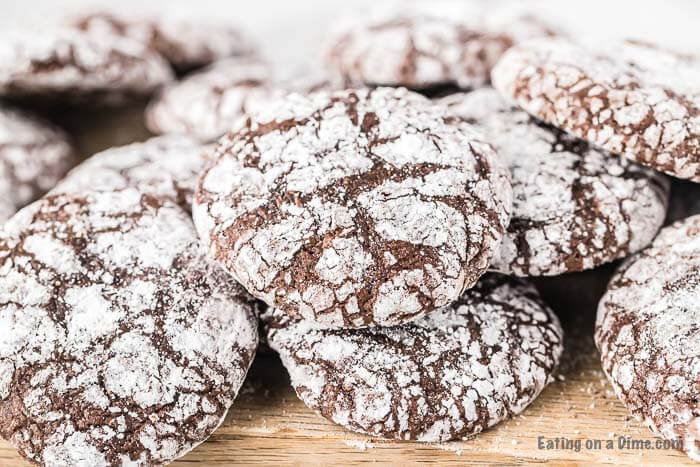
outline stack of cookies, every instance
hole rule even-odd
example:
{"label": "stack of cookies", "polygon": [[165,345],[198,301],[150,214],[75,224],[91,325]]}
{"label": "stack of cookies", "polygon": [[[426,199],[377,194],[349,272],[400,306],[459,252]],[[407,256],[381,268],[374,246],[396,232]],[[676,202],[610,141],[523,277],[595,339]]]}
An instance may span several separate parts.
{"label": "stack of cookies", "polygon": [[628,410],[663,438],[682,441],[687,455],[700,460],[700,313],[694,305],[700,280],[700,217],[690,217],[661,230],[668,210],[670,177],[700,181],[700,60],[643,43],[625,42],[603,48],[578,44],[532,16],[501,18],[491,7],[470,5],[448,11],[419,4],[343,22],[329,41],[325,62],[298,76],[281,77],[230,27],[204,35],[205,27],[96,14],[74,19],[44,37],[46,43],[0,42],[11,58],[0,65],[0,92],[17,104],[48,96],[77,106],[91,100],[113,104],[136,94],[154,96],[144,115],[150,130],[163,136],[96,154],[65,175],[75,157],[67,137],[49,124],[0,107],[0,157],[8,173],[0,187],[14,193],[0,209],[8,219],[0,235],[0,431],[27,459],[42,465],[154,465],[172,462],[208,438],[224,419],[239,390],[258,347],[259,320],[267,345],[278,353],[301,400],[324,417],[352,431],[390,439],[435,442],[468,438],[526,409],[553,379],[563,352],[563,331],[558,319],[528,279],[588,270],[626,257],[599,306],[595,335],[605,372]]}
{"label": "stack of cookies", "polygon": [[96,13],[36,34],[32,31],[5,32],[0,43],[0,95],[10,103],[0,105],[0,190],[5,194],[0,205],[3,226],[0,235],[0,434],[33,463],[49,466],[159,465],[174,461],[207,439],[221,425],[245,378],[257,349],[259,304],[233,278],[207,258],[192,221],[191,206],[196,179],[209,159],[208,148],[189,136],[172,135],[106,151],[92,157],[65,176],[78,158],[67,134],[48,123],[13,107],[52,103],[62,112],[83,111],[98,104],[102,113],[116,112],[116,105],[138,97],[149,97],[184,71],[230,56],[249,61],[252,53],[235,29],[165,19],[135,20]]}

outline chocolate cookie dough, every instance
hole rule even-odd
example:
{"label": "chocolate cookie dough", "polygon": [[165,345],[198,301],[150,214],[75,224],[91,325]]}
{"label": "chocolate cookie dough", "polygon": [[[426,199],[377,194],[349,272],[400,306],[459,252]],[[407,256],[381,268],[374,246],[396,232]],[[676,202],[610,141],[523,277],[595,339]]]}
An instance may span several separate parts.
{"label": "chocolate cookie dough", "polygon": [[700,287],[700,216],[694,216],[664,228],[650,246],[625,262],[612,279],[599,305],[595,335],[596,343],[601,354],[603,368],[621,401],[632,415],[661,437],[682,442],[684,451],[695,460],[700,460],[700,320]]}
{"label": "chocolate cookie dough", "polygon": [[249,119],[220,141],[211,164],[204,170],[195,196],[193,214],[200,236],[212,256],[240,281],[252,295],[294,316],[331,328],[401,324],[453,302],[487,270],[499,246],[510,216],[512,198],[507,168],[470,125],[449,119],[443,107],[405,89],[380,88],[292,96],[253,119]]}
{"label": "chocolate cookie dough", "polygon": [[437,442],[468,438],[508,418],[519,414],[536,398],[551,379],[563,350],[563,333],[557,318],[539,297],[534,287],[519,280],[491,274],[482,279],[456,302],[409,324],[386,328],[379,327],[356,330],[318,330],[310,322],[296,321],[276,310],[264,315],[269,345],[280,354],[297,394],[303,402],[326,418],[350,430],[383,438]]}
{"label": "chocolate cookie dough", "polygon": [[455,94],[440,101],[448,107],[450,113],[483,129],[487,139],[510,166],[514,196],[513,216],[501,248],[492,265],[492,270],[522,276],[556,275],[593,268],[635,252],[648,245],[664,222],[669,193],[669,184],[665,176],[599,149],[531,117],[523,111],[505,102],[494,89],[488,88],[465,94]]}

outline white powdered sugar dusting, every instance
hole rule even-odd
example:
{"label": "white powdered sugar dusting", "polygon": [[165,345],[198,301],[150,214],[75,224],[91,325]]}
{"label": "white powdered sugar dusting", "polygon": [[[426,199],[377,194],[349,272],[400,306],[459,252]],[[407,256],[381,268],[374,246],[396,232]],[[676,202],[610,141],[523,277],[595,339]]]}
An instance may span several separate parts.
{"label": "white powdered sugar dusting", "polygon": [[269,344],[280,355],[298,395],[304,403],[328,419],[352,431],[385,438],[437,442],[468,438],[525,409],[551,380],[563,349],[563,333],[557,318],[538,296],[533,287],[521,281],[503,276],[490,275],[483,278],[456,302],[409,324],[385,328],[379,327],[351,330],[321,330],[309,321],[296,321],[278,310],[267,311],[263,316]]}
{"label": "white powdered sugar dusting", "polygon": [[67,23],[94,34],[112,34],[129,38],[144,44],[162,55],[179,71],[185,71],[208,64],[216,60],[232,56],[245,56],[253,54],[253,47],[235,27],[214,21],[194,21],[181,15],[166,13],[156,16],[124,15],[108,12],[97,12],[69,19]]}
{"label": "white powdered sugar dusting", "polygon": [[271,79],[269,66],[253,58],[230,58],[216,62],[207,68],[188,76],[183,80],[166,87],[149,106],[146,112],[146,121],[149,128],[156,133],[174,133],[189,134],[203,141],[213,141],[230,130],[236,120],[247,113],[249,107],[266,98],[269,92],[269,84]]}
{"label": "white powdered sugar dusting", "polygon": [[70,192],[79,194],[94,191],[116,191],[128,188],[137,188],[142,192],[148,192],[160,198],[167,198],[179,204],[187,210],[191,209],[193,195],[199,175],[208,160],[208,153],[212,148],[203,145],[194,139],[183,135],[170,135],[152,138],[144,142],[108,149],[91,157],[70,172],[51,192],[53,194]]}
{"label": "white powdered sugar dusting", "polygon": [[700,460],[700,404],[700,312],[697,305],[700,295],[700,216],[694,216],[663,229],[650,246],[625,262],[613,278],[599,305],[595,337],[601,355],[603,367],[617,394],[630,412],[658,435],[667,439],[683,441],[683,450],[693,459]]}
{"label": "white powdered sugar dusting", "polygon": [[0,107],[0,223],[11,217],[18,210],[36,199],[52,188],[65,174],[75,162],[75,155],[66,135],[59,130],[46,123],[28,115],[8,108]]}
{"label": "white powdered sugar dusting", "polygon": [[275,78],[270,66],[253,57],[237,57],[220,60],[205,69],[187,76],[181,81],[166,87],[151,103],[146,111],[146,123],[154,133],[178,133],[191,135],[205,142],[213,141],[231,130],[238,119],[258,111],[278,99],[282,98],[291,92],[308,92],[329,86],[323,78],[310,77],[306,80],[299,79],[286,81]]}
{"label": "white powdered sugar dusting", "polygon": [[492,264],[492,269],[500,272],[525,276],[553,275],[593,268],[635,252],[649,244],[664,221],[669,193],[669,183],[663,175],[593,147],[585,142],[534,119],[524,112],[505,102],[495,90],[483,88],[468,94],[455,94],[441,100],[450,113],[481,128],[500,156],[504,158],[510,167],[514,196],[513,217],[499,254]]}
{"label": "white powdered sugar dusting", "polygon": [[344,442],[347,446],[355,448],[360,451],[368,451],[366,450],[374,447],[374,446],[370,441],[364,440],[345,440]]}
{"label": "white powdered sugar dusting", "polygon": [[401,86],[418,89],[451,84],[464,88],[478,87],[489,83],[490,71],[503,53],[517,41],[537,37],[553,35],[553,30],[533,17],[490,20],[494,9],[483,2],[466,2],[441,2],[438,8],[431,2],[395,2],[387,7],[383,4],[357,18],[345,19],[336,26],[325,55],[329,70],[352,85],[378,85]]}
{"label": "white powdered sugar dusting", "polygon": [[469,124],[450,120],[444,108],[404,89],[384,89],[323,92],[308,96],[294,95],[250,120],[240,122],[238,128],[220,141],[214,157],[202,175],[194,203],[193,214],[198,231],[214,257],[256,297],[291,314],[330,328],[397,324],[417,318],[458,298],[489,266],[509,219],[512,199],[507,170],[491,148]]}
{"label": "white powdered sugar dusting", "polygon": [[139,42],[109,33],[99,32],[87,33],[71,27],[55,27],[39,31],[11,29],[3,32],[0,38],[0,95],[42,95],[76,97],[96,94],[115,101],[126,95],[147,95],[172,79],[172,71],[162,57]]}
{"label": "white powdered sugar dusting", "polygon": [[0,235],[0,408],[0,436],[12,442],[26,458],[44,465],[161,465],[180,457],[205,440],[221,424],[245,377],[258,343],[257,319],[252,311],[252,298],[224,272],[205,257],[188,214],[174,202],[129,188],[113,191],[50,195],[22,210],[8,222]]}
{"label": "white powdered sugar dusting", "polygon": [[581,45],[559,39],[540,39],[518,45],[505,54],[492,73],[493,85],[505,96],[533,115],[605,149],[679,178],[700,181],[700,64],[700,59],[660,48],[650,44],[630,41],[615,43]]}

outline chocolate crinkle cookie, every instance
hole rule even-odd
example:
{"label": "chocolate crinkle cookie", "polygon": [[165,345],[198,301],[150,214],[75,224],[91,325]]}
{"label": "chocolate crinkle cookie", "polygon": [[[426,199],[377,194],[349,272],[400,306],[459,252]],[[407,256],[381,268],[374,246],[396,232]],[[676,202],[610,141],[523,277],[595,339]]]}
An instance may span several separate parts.
{"label": "chocolate crinkle cookie", "polygon": [[695,460],[700,460],[700,310],[697,305],[700,298],[700,216],[694,216],[664,228],[650,246],[630,259],[617,271],[599,305],[595,335],[596,343],[601,354],[602,365],[618,396],[631,414],[663,438],[682,442],[684,451]]}
{"label": "chocolate crinkle cookie", "polygon": [[508,171],[491,147],[467,124],[451,121],[441,106],[405,89],[381,89],[315,93],[308,97],[293,95],[253,119],[239,122],[239,126],[220,141],[213,160],[202,173],[194,201],[193,214],[200,236],[212,256],[253,295],[295,317],[301,317],[330,328],[394,325],[413,320],[455,300],[486,271],[499,247],[510,216],[512,202]]}
{"label": "chocolate crinkle cookie", "polygon": [[4,222],[18,210],[35,200],[55,186],[76,161],[75,153],[66,134],[45,121],[16,110],[0,106],[0,223]]}
{"label": "chocolate crinkle cookie", "polygon": [[669,183],[664,175],[591,146],[586,142],[535,119],[504,101],[494,89],[486,88],[467,94],[455,94],[442,100],[452,114],[481,128],[498,153],[510,166],[514,196],[513,216],[501,248],[492,265],[492,270],[523,276],[555,275],[593,268],[635,252],[648,245],[664,222],[669,193]]}
{"label": "chocolate crinkle cookie", "polygon": [[379,327],[355,330],[318,330],[311,322],[297,321],[278,311],[271,311],[263,316],[270,346],[280,354],[297,394],[303,402],[326,418],[350,430],[384,438],[430,442],[466,439],[506,419],[522,412],[541,392],[551,379],[562,353],[563,332],[557,318],[539,297],[534,287],[524,282],[504,276],[488,275],[455,302],[411,323],[389,328]]}
{"label": "chocolate crinkle cookie", "polygon": [[[403,2],[394,7],[378,8],[366,15],[344,21],[336,26],[327,46],[325,56],[329,70],[348,84],[356,86],[369,85],[403,86],[418,90],[426,90],[445,85],[454,85],[464,89],[482,86],[489,83],[491,70],[503,53],[515,43],[522,40],[555,34],[548,26],[530,15],[511,19],[506,23],[495,24],[489,20],[489,9],[484,3],[464,2],[469,8],[452,8],[449,15],[437,5],[413,5],[409,2]],[[454,5],[462,2],[450,2]]]}
{"label": "chocolate crinkle cookie", "polygon": [[120,191],[48,196],[17,213],[0,234],[0,434],[32,462],[47,466],[161,465],[180,457],[208,438],[224,419],[246,375],[258,341],[257,323],[246,292],[203,255],[190,218],[177,204],[131,189]]}
{"label": "chocolate crinkle cookie", "polygon": [[0,34],[0,96],[15,98],[48,98],[71,101],[109,103],[118,103],[129,97],[146,96],[173,79],[171,68],[160,55],[140,42],[105,32],[86,32],[72,27],[55,27],[38,31],[29,29],[4,31]]}
{"label": "chocolate crinkle cookie", "polygon": [[650,44],[630,41],[597,45],[581,45],[560,39],[541,39],[521,44],[508,52],[493,71],[493,84],[505,96],[531,114],[578,137],[583,138],[605,149],[676,177],[700,182],[700,105],[697,98],[700,92],[700,59],[663,49]]}
{"label": "chocolate crinkle cookie", "polygon": [[190,19],[171,15],[145,16],[129,16],[105,11],[92,13],[69,19],[68,23],[88,32],[101,33],[109,33],[129,38],[145,44],[154,51],[160,54],[179,72],[185,72],[197,68],[226,57],[251,55],[255,52],[252,45],[237,28],[228,25]]}
{"label": "chocolate crinkle cookie", "polygon": [[93,191],[111,191],[135,188],[158,197],[169,199],[191,212],[192,199],[200,173],[208,160],[208,152],[213,148],[203,145],[193,138],[181,135],[169,135],[152,138],[146,141],[108,149],[91,157],[70,172],[51,192],[53,194],[69,192],[78,194]]}
{"label": "chocolate crinkle cookie", "polygon": [[270,66],[254,58],[230,58],[215,63],[205,69],[187,76],[181,81],[168,86],[152,101],[146,111],[146,122],[149,129],[157,134],[170,133],[188,134],[205,142],[214,141],[232,129],[237,119],[254,113],[293,92],[305,94],[331,87],[329,82],[323,77],[314,74],[303,77],[296,77],[289,79],[282,79],[275,77]]}

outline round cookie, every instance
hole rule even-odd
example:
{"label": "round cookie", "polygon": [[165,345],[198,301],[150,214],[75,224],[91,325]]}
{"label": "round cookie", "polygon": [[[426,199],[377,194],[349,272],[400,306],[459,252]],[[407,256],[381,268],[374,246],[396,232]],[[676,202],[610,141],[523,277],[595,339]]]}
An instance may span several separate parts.
{"label": "round cookie", "polygon": [[327,83],[320,79],[316,80],[311,78],[306,82],[299,79],[289,82],[284,82],[274,79],[270,67],[257,60],[248,58],[234,58],[219,61],[206,69],[188,76],[181,81],[165,88],[161,94],[152,101],[146,111],[146,122],[149,129],[155,133],[179,133],[191,135],[205,142],[214,141],[232,129],[237,119],[258,110],[293,91],[307,93],[326,87]]}
{"label": "round cookie", "polygon": [[91,157],[70,172],[62,182],[52,190],[53,194],[70,192],[78,194],[93,191],[104,191],[121,190],[131,187],[158,197],[172,200],[188,211],[191,211],[192,199],[200,173],[208,160],[207,151],[212,148],[203,145],[194,139],[183,135],[170,135],[152,138],[144,142],[108,149]]}
{"label": "round cookie", "polygon": [[205,259],[189,216],[176,204],[130,189],[120,191],[45,197],[21,211],[7,223],[0,239],[0,434],[29,459],[45,466],[76,465],[161,465],[183,455],[208,438],[222,422],[245,377],[258,343],[257,322],[246,293],[223,271]]}
{"label": "round cookie", "polygon": [[160,55],[152,51],[142,43],[107,33],[87,33],[74,28],[62,27],[38,31],[28,30],[5,31],[0,36],[0,95],[15,98],[49,98],[86,101],[98,97],[100,102],[119,102],[125,97],[149,95],[155,90],[172,79],[171,68]]}
{"label": "round cookie", "polygon": [[441,100],[450,113],[481,128],[498,153],[510,166],[514,202],[512,219],[500,250],[491,267],[495,271],[522,276],[547,276],[590,269],[633,253],[648,245],[664,222],[669,193],[668,180],[663,175],[596,148],[581,140],[534,119],[524,112],[506,103],[494,89],[486,88],[467,94],[456,94]]}
{"label": "round cookie", "polygon": [[43,121],[18,111],[0,107],[0,223],[4,222],[18,210],[38,198],[52,188],[66,173],[75,162],[75,155],[67,136],[60,130]]}
{"label": "round cookie", "polygon": [[639,42],[606,43],[599,46],[583,46],[559,39],[542,39],[525,43],[510,50],[492,72],[493,84],[502,94],[531,114],[578,137],[583,138],[605,149],[676,177],[700,182],[700,60]]}
{"label": "round cookie", "polygon": [[624,263],[610,282],[606,293],[599,304],[595,335],[596,344],[601,353],[602,365],[618,396],[631,414],[658,435],[666,439],[682,442],[684,451],[695,460],[700,460],[700,323],[700,310],[697,305],[700,295],[700,216],[694,216],[662,229],[652,245]]}
{"label": "round cookie", "polygon": [[128,17],[109,12],[96,12],[73,19],[71,23],[82,30],[104,34],[109,33],[129,38],[144,43],[151,49],[165,57],[178,72],[184,72],[197,68],[226,57],[251,55],[254,51],[251,45],[236,28],[223,24],[211,24],[174,16],[162,15],[150,17]]}
{"label": "round cookie", "polygon": [[456,302],[412,323],[388,328],[379,327],[356,330],[318,330],[309,322],[295,321],[278,312],[269,312],[264,317],[270,346],[279,353],[297,394],[305,404],[326,418],[350,430],[384,438],[436,442],[468,438],[506,419],[522,412],[541,392],[551,379],[562,353],[563,332],[557,318],[539,297],[534,287],[521,281],[503,276],[488,275]]}
{"label": "round cookie", "polygon": [[460,7],[451,15],[443,14],[439,7],[431,8],[407,5],[403,1],[398,8],[379,8],[374,12],[339,24],[329,41],[325,55],[328,68],[348,84],[354,86],[370,85],[401,86],[419,90],[426,90],[447,85],[455,85],[461,88],[479,87],[489,83],[491,70],[502,54],[516,42],[524,39],[554,34],[549,28],[532,17],[515,18],[507,24],[493,25],[486,20],[489,14],[484,4],[468,3],[463,6],[460,2],[450,2]]}
{"label": "round cookie", "polygon": [[489,266],[508,223],[512,201],[507,169],[489,146],[469,125],[450,121],[443,108],[405,89],[380,88],[373,90],[352,90],[303,96],[295,94],[254,118],[240,121],[238,128],[220,141],[213,160],[203,172],[194,199],[193,216],[201,238],[212,254],[252,295],[296,317],[312,320],[320,326],[335,328],[401,324],[456,300],[466,288],[470,288]]}

